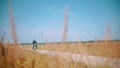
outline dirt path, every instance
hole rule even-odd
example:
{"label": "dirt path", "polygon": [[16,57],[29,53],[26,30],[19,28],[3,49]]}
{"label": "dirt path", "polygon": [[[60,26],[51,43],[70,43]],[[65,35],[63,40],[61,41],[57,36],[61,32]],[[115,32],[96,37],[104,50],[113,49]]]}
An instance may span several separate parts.
{"label": "dirt path", "polygon": [[[120,68],[120,59],[116,58],[112,58],[102,57],[97,56],[87,55],[76,54],[70,53],[60,52],[45,50],[36,50],[37,53],[43,54],[47,54],[47,55],[55,57],[55,56],[59,56],[59,54],[61,58],[62,57],[64,59],[68,59],[68,61],[70,57],[73,61],[78,62],[79,61],[89,65],[89,64],[92,65],[102,65],[107,64],[112,68]],[[34,51],[32,49],[27,49],[25,50],[29,50]]]}

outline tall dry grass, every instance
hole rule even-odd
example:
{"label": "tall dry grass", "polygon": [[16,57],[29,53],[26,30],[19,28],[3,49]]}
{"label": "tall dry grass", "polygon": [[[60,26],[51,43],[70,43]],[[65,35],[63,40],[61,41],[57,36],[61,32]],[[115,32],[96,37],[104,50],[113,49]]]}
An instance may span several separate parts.
{"label": "tall dry grass", "polygon": [[[88,67],[91,68],[95,68],[100,67],[98,68],[102,67],[98,65],[97,66],[87,65],[83,63],[79,62],[76,62],[72,60],[73,59],[69,57],[69,59],[67,60],[64,58],[62,57],[66,57],[61,55],[56,55],[55,57],[44,55],[39,54],[35,52],[31,51],[24,50],[24,49],[18,46],[16,47],[17,46],[13,46],[10,44],[4,44],[4,45],[1,43],[0,43],[3,47],[1,51],[0,52],[0,59],[2,64],[0,64],[0,68],[84,68]],[[105,66],[103,67],[109,68],[109,66]],[[17,49],[17,50],[14,49],[18,48]],[[2,60],[1,58],[2,55]],[[4,53],[1,53],[2,52]]]}
{"label": "tall dry grass", "polygon": [[64,19],[63,30],[62,42],[63,44],[66,40],[67,36],[67,33],[68,29],[67,31],[68,21],[68,4],[66,7]]}
{"label": "tall dry grass", "polygon": [[18,45],[17,40],[17,38],[15,30],[15,25],[13,16],[12,12],[12,8],[10,0],[9,1],[9,16],[10,20],[11,32],[11,36],[15,45]]}

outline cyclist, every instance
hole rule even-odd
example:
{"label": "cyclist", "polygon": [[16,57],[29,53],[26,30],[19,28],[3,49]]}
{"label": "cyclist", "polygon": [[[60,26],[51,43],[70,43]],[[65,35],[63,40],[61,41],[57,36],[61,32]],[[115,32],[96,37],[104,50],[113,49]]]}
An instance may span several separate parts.
{"label": "cyclist", "polygon": [[37,48],[37,44],[36,40],[33,40],[32,45],[33,43],[33,50],[36,50]]}

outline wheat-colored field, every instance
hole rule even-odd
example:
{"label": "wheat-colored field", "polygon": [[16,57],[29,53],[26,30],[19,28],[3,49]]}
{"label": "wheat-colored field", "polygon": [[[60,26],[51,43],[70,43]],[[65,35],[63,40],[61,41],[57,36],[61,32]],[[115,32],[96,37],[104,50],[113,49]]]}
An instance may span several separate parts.
{"label": "wheat-colored field", "polygon": [[[77,42],[79,43],[64,43],[64,45],[55,43],[48,44],[42,45],[38,45],[38,49],[43,50],[47,50],[58,51],[67,52],[80,54],[84,54],[98,56],[106,57],[115,58],[120,58],[120,48],[119,44],[120,46],[120,41],[111,41],[107,43],[105,42],[96,42],[98,43],[94,42],[81,43]],[[22,47],[28,48],[32,49],[32,45],[23,45]]]}
{"label": "wheat-colored field", "polygon": [[[87,65],[86,64],[79,62],[75,62],[71,59],[68,60],[70,61],[66,60],[66,61],[60,58],[62,57],[59,56],[53,57],[46,55],[39,54],[33,51],[24,50],[24,48],[22,47],[11,45],[8,43],[9,44],[4,44],[4,46],[1,42],[0,44],[1,49],[0,52],[0,61],[1,65],[0,63],[0,68],[109,68],[109,66],[107,64],[103,66],[95,65],[97,66]],[[28,47],[26,46],[25,46],[23,47]],[[29,47],[31,48],[30,45]]]}

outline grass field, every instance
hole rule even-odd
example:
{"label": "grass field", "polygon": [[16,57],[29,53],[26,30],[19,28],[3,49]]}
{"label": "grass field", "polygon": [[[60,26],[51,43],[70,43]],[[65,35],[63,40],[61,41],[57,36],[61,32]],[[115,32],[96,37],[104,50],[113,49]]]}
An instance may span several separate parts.
{"label": "grass field", "polygon": [[[0,43],[1,48],[2,48],[4,49],[0,50],[0,62],[1,60],[0,68],[109,68],[109,66],[107,64],[103,66],[95,65],[97,66],[87,65],[86,64],[79,62],[75,62],[71,59],[67,60],[60,59],[62,58],[60,56],[52,57],[51,57],[47,55],[42,55],[32,51],[28,51],[23,49],[23,46],[22,48],[18,46],[10,46],[10,44],[4,44],[4,47],[3,44]],[[31,48],[30,45],[29,47]]]}
{"label": "grass field", "polygon": [[[55,43],[42,45],[38,45],[38,49],[48,50],[57,51],[67,52],[81,54],[85,54],[97,56],[100,56],[114,58],[120,58],[120,41],[111,41],[107,43],[105,42],[95,42],[81,43],[77,42],[79,43],[69,43],[71,44],[67,43],[64,43],[64,45]],[[31,48],[32,50],[32,45],[25,45],[22,47]]]}

